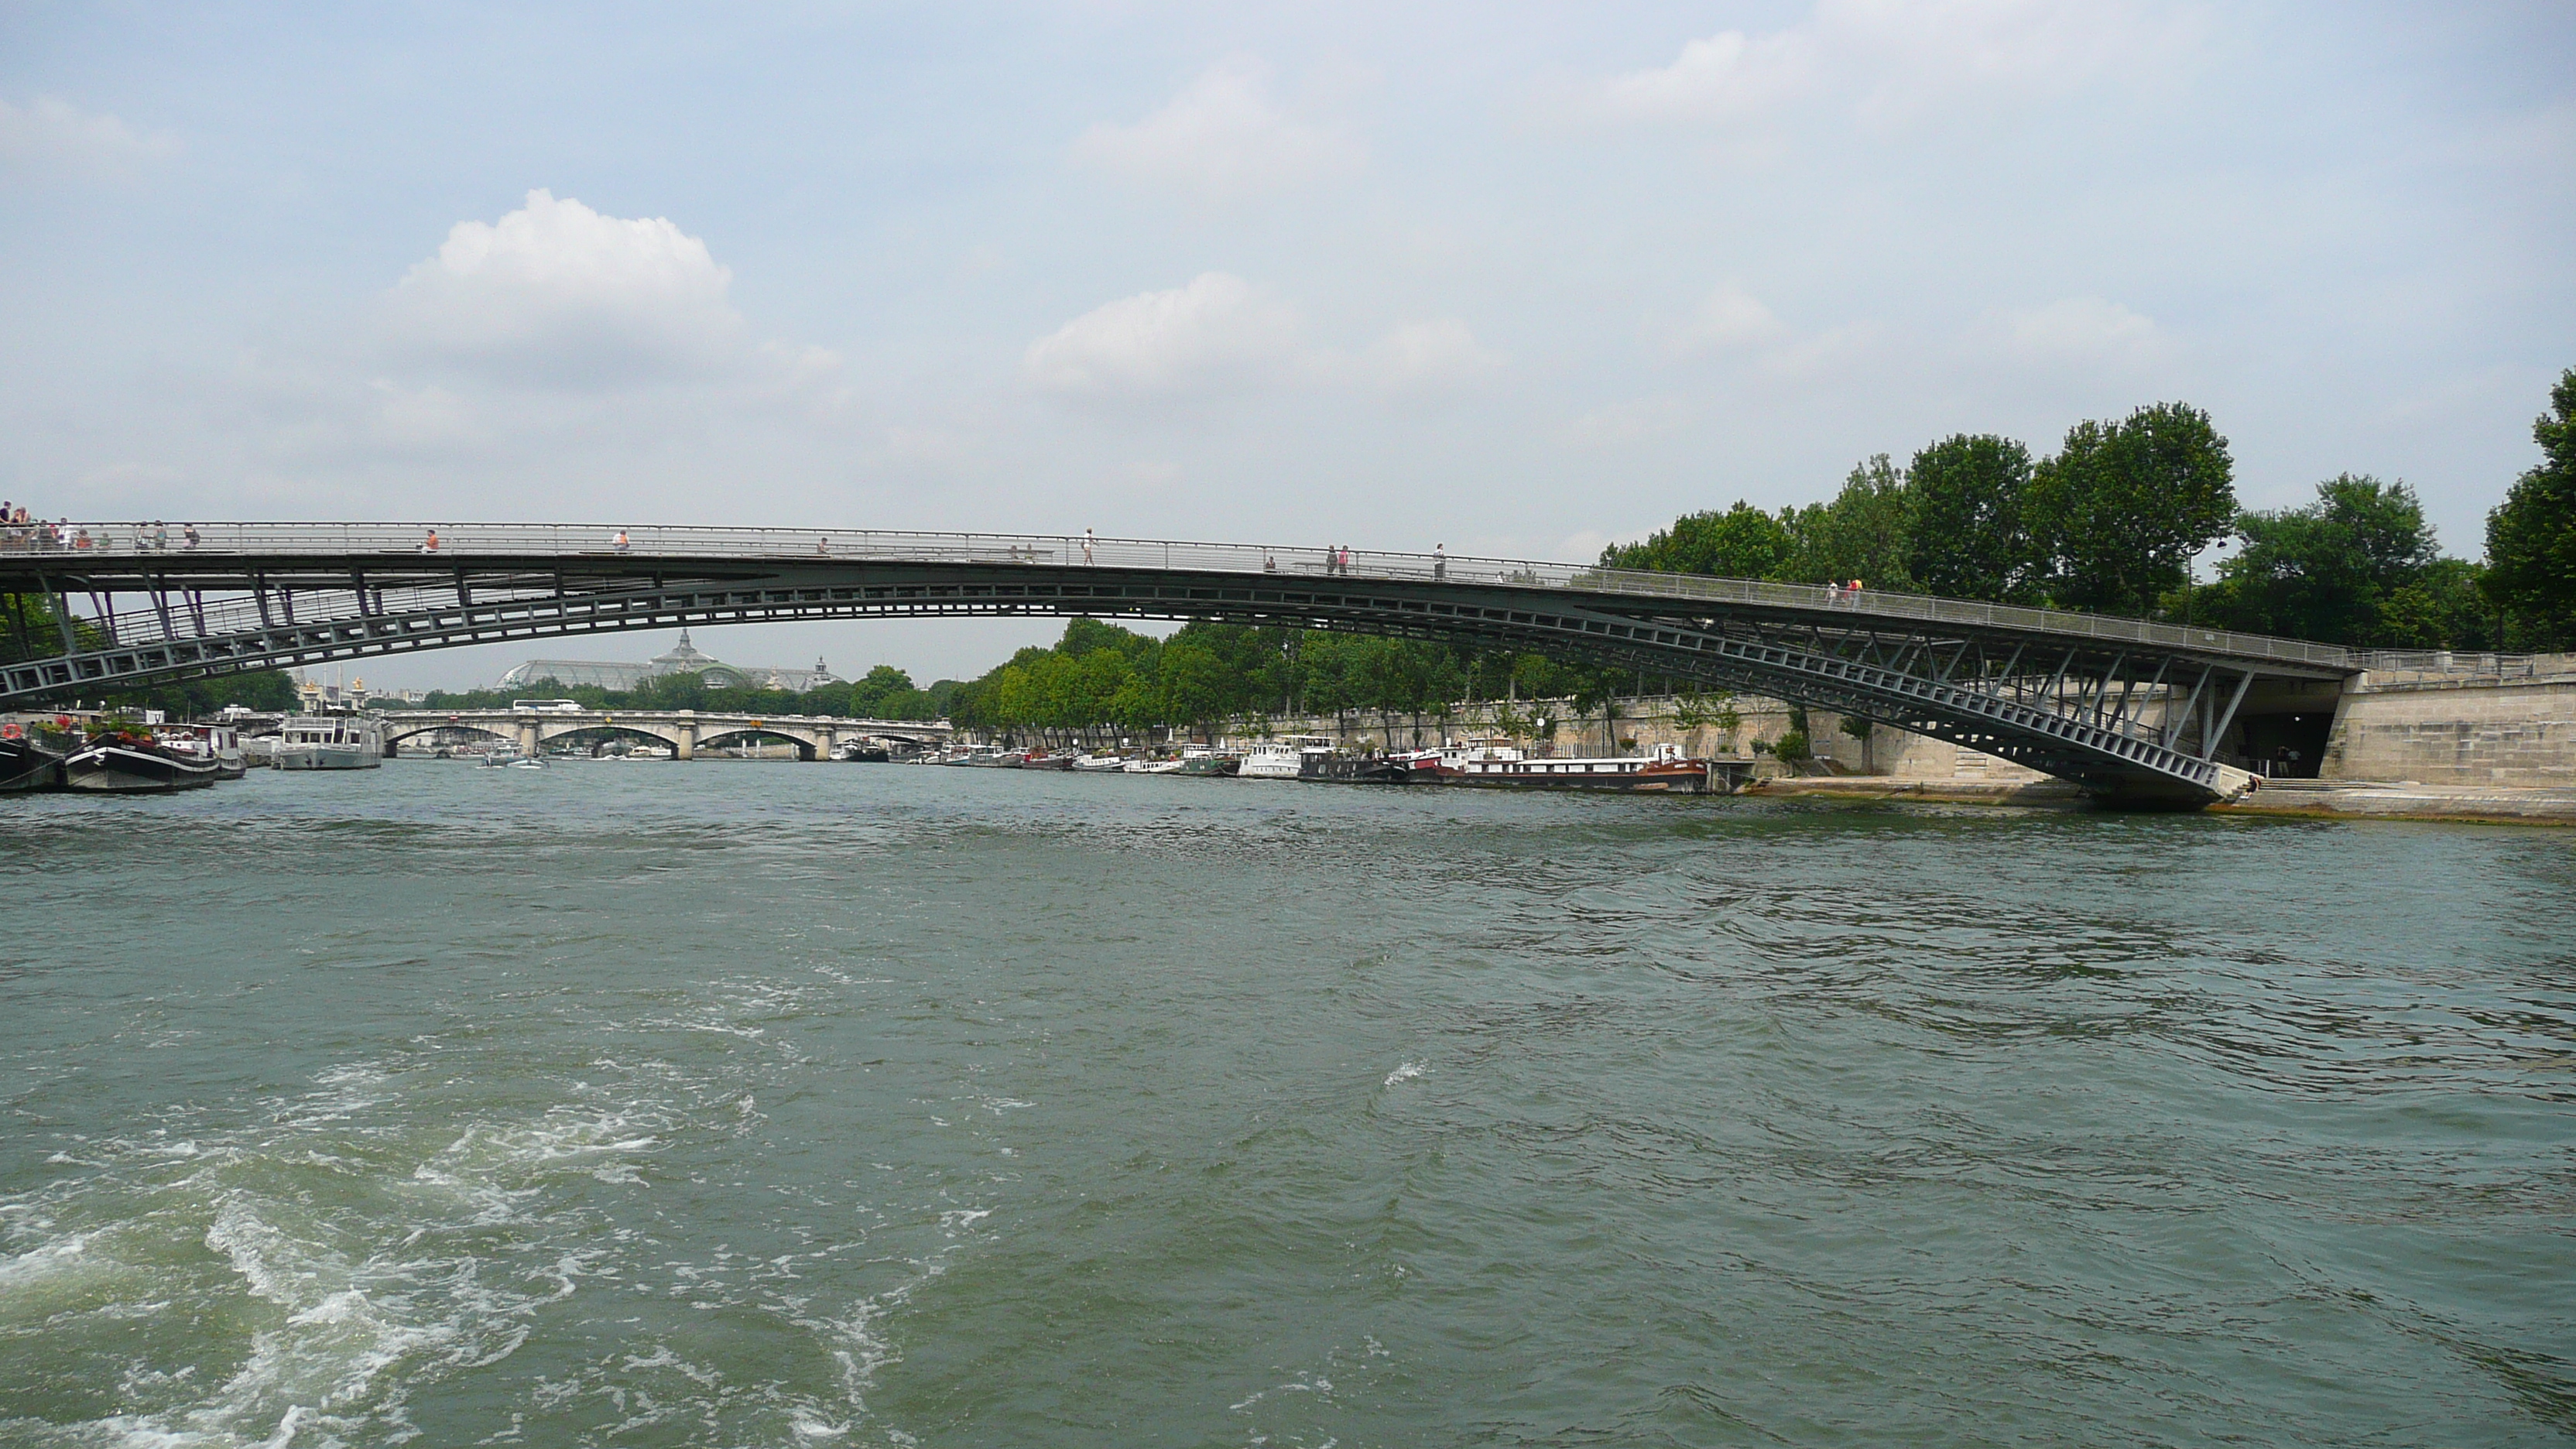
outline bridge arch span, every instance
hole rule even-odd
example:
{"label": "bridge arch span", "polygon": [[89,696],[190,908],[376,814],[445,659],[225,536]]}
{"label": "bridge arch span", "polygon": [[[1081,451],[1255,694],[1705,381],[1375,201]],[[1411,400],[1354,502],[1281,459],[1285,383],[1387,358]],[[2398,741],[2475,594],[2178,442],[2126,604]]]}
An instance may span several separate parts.
{"label": "bridge arch span", "polygon": [[0,588],[93,601],[80,633],[66,622],[61,654],[0,663],[0,705],[74,691],[476,644],[683,625],[881,617],[1033,616],[1224,620],[1434,638],[1586,658],[1710,685],[1770,694],[1958,742],[2138,803],[2200,804],[2241,791],[2249,777],[2218,762],[2214,745],[2256,679],[2337,680],[2359,665],[2341,648],[2145,622],[1930,598],[1537,563],[1125,540],[666,529],[635,529],[627,552],[605,546],[610,530],[554,526],[445,526],[441,553],[424,557],[417,526],[214,525],[198,551],[0,556]]}

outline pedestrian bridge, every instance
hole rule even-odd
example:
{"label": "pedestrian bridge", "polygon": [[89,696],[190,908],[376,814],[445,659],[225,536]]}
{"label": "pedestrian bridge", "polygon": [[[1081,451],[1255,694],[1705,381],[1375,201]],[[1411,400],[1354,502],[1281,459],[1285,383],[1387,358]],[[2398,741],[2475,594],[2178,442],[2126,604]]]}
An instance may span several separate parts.
{"label": "pedestrian bridge", "polygon": [[[2190,806],[2235,796],[2252,778],[2216,758],[2233,717],[2257,683],[2327,683],[2364,666],[2343,647],[2127,619],[1900,594],[1434,554],[1051,536],[544,525],[204,524],[177,546],[135,524],[83,524],[88,548],[41,548],[21,537],[0,553],[0,593],[21,596],[12,657],[0,660],[0,707],[181,679],[460,646],[610,631],[798,619],[1018,615],[1230,620],[1429,638],[1557,655],[1782,698],[1957,742],[2058,776],[2125,803]],[[55,603],[54,638],[40,638],[22,608],[28,595]]]}
{"label": "pedestrian bridge", "polygon": [[584,733],[652,740],[672,747],[678,760],[692,759],[700,749],[763,738],[781,739],[797,746],[801,760],[829,760],[843,742],[874,739],[927,746],[945,744],[953,732],[945,721],[894,721],[818,716],[751,715],[712,711],[470,709],[378,712],[388,754],[403,740],[443,731],[469,731],[514,744],[522,754],[534,754],[548,742]]}

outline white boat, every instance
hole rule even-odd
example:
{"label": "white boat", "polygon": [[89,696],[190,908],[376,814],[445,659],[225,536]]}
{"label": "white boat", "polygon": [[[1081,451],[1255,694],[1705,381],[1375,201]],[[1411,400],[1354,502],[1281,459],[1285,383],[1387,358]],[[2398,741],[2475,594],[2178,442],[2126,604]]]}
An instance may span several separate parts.
{"label": "white boat", "polygon": [[1243,756],[1238,778],[1296,780],[1308,773],[1307,759],[1332,755],[1334,747],[1330,737],[1315,735],[1288,735],[1260,742]]}
{"label": "white boat", "polygon": [[356,714],[336,713],[286,717],[272,763],[280,770],[340,770],[381,768],[384,750],[377,722]]}
{"label": "white boat", "polygon": [[1500,788],[1604,790],[1637,793],[1706,793],[1733,789],[1733,776],[1721,774],[1711,761],[1685,756],[1676,744],[1658,744],[1649,756],[1529,758],[1516,749],[1479,749],[1464,754],[1452,773],[1445,761],[1433,765],[1443,783]]}
{"label": "white boat", "polygon": [[245,778],[248,762],[236,729],[230,725],[207,723],[154,726],[153,733],[156,743],[164,750],[186,759],[213,762],[220,780],[237,780]]}
{"label": "white boat", "polygon": [[1128,763],[1118,756],[1097,756],[1086,754],[1074,758],[1072,769],[1077,772],[1123,772]]}

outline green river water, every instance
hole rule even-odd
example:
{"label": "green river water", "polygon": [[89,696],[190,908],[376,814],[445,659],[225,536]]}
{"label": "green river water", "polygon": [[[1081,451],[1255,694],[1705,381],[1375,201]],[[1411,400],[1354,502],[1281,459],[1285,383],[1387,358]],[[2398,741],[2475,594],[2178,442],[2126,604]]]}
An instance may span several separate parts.
{"label": "green river water", "polygon": [[1724,800],[1613,799],[868,766],[576,763],[537,773],[404,761],[361,775],[274,775],[170,800],[0,802],[0,1444],[355,1445],[2549,1444],[2576,1438],[2576,832]]}

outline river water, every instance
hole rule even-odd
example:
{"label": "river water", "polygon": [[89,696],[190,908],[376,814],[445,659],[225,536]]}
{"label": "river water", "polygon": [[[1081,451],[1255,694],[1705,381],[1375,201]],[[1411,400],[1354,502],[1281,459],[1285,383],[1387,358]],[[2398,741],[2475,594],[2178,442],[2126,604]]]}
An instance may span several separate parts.
{"label": "river water", "polygon": [[165,801],[35,799],[0,806],[8,923],[0,966],[0,1442],[16,1445],[1243,1445],[2088,1443],[2548,1444],[2576,1434],[2576,835],[2538,830],[1722,800],[1602,799],[870,766],[576,763],[539,773],[404,761],[364,775],[274,775]]}

